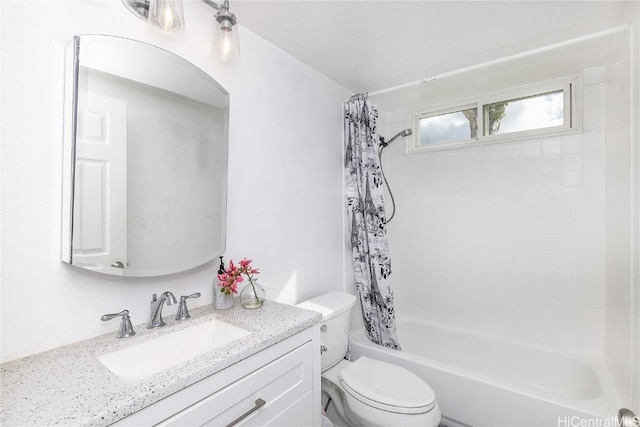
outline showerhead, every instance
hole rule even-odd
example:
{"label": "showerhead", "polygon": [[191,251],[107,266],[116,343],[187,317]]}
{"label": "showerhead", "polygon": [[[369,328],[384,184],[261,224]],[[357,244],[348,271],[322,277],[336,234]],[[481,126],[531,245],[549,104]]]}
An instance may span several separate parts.
{"label": "showerhead", "polygon": [[406,137],[412,134],[412,130],[409,128],[404,130],[403,130],[397,134],[392,137],[389,141],[387,141],[382,137],[380,137],[380,141],[382,148],[386,147],[390,144],[396,139],[400,137]]}
{"label": "showerhead", "polygon": [[400,132],[401,136],[404,137],[410,136],[412,133],[412,129],[408,128]]}

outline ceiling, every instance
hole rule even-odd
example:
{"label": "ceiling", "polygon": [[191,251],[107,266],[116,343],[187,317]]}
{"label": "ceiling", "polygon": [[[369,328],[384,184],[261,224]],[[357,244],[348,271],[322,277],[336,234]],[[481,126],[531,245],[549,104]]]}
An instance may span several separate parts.
{"label": "ceiling", "polygon": [[[230,6],[241,25],[322,73],[353,92],[373,92],[431,76],[442,74],[601,31],[629,22],[629,2],[621,1],[404,1],[394,0],[380,1],[366,0],[354,1],[338,0],[306,1],[232,0]],[[538,79],[559,63],[573,63],[577,69],[562,69],[563,73],[577,72],[583,66],[592,66],[603,62],[602,56],[606,54],[607,41],[595,40],[597,50],[590,46],[570,46],[563,49],[555,49],[544,55],[533,55],[528,66],[526,60],[518,61],[519,73],[522,79]],[[386,102],[389,110],[406,104],[408,94],[421,99],[431,94],[421,94],[414,90],[379,96],[380,102]],[[492,67],[493,80],[514,77],[513,64],[502,65],[502,72]],[[476,87],[482,73],[477,71],[472,74]],[[450,79],[449,87],[458,87],[457,79]]]}

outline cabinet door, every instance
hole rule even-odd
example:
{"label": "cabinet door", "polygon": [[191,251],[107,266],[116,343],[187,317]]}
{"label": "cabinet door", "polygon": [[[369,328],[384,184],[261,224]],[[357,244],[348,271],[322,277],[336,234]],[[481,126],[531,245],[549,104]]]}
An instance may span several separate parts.
{"label": "cabinet door", "polygon": [[[314,409],[312,392],[309,392],[285,410],[267,422],[264,423],[265,426],[274,427],[281,427],[285,426],[290,427],[294,426],[299,427],[306,427],[314,425],[313,420]],[[315,407],[315,411],[318,412],[320,407]]]}
{"label": "cabinet door", "polygon": [[[311,397],[312,383],[312,343],[307,343],[245,376],[237,381],[181,411],[158,425],[163,426],[227,426],[246,414],[249,414],[237,422],[237,426],[260,426],[267,425],[273,420],[281,419],[285,424],[271,424],[281,427],[287,425],[311,425],[312,401]],[[256,404],[260,399],[264,401],[263,405]],[[306,414],[298,420],[297,414]],[[300,398],[309,394],[309,399]]]}

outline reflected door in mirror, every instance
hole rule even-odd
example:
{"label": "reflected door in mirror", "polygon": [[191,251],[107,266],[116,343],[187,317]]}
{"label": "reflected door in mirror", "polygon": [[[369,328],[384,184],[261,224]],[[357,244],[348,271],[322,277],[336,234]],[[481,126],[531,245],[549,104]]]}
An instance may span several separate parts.
{"label": "reflected door in mirror", "polygon": [[95,271],[113,269],[112,274],[123,274],[118,262],[125,266],[127,257],[127,104],[120,100],[80,91],[78,98],[75,181],[74,204],[74,231],[72,245],[74,264]]}

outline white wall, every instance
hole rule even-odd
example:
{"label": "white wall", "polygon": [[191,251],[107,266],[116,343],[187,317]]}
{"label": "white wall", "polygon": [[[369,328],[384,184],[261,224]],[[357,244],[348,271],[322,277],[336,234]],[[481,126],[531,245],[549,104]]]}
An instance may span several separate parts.
{"label": "white wall", "polygon": [[[342,289],[344,260],[341,134],[341,104],[349,92],[241,27],[241,64],[231,67],[214,63],[209,54],[213,32],[213,12],[197,2],[185,2],[186,31],[179,37],[167,37],[150,31],[144,23],[129,13],[119,0],[99,1],[0,1],[2,48],[2,89],[1,322],[1,356],[3,361],[105,333],[116,333],[117,321],[102,323],[99,316],[129,308],[134,324],[147,321],[150,294],[170,290],[178,296],[200,291],[204,296],[190,304],[195,307],[212,301],[211,281],[217,268],[214,263],[172,276],[142,279],[108,277],[80,271],[60,262],[60,194],[64,47],[74,34],[111,34],[138,39],[164,48],[186,58],[216,78],[231,95],[227,259],[252,258],[261,272],[260,278],[269,298],[290,303],[333,289]],[[176,312],[175,306],[166,308],[166,317]]]}

